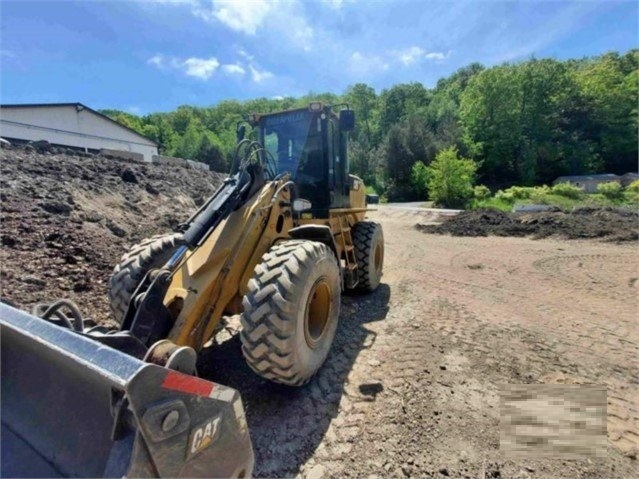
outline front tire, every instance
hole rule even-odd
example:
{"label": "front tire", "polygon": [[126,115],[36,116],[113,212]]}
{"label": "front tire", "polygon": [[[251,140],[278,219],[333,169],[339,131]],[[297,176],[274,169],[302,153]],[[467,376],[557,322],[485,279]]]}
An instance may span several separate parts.
{"label": "front tire", "polygon": [[273,246],[262,258],[262,262],[256,266],[253,277],[249,282],[248,291],[243,300],[244,311],[241,318],[243,328],[240,335],[244,357],[251,369],[261,376],[272,381],[293,386],[299,386],[307,383],[325,361],[334,338],[337,327],[340,308],[341,281],[338,263],[332,251],[324,243],[302,240],[291,240]]}
{"label": "front tire", "polygon": [[162,266],[168,261],[175,250],[181,234],[169,234],[159,235],[146,239],[131,247],[129,251],[122,256],[120,263],[116,265],[110,278],[108,296],[113,317],[118,324],[122,324],[132,295],[149,270]]}

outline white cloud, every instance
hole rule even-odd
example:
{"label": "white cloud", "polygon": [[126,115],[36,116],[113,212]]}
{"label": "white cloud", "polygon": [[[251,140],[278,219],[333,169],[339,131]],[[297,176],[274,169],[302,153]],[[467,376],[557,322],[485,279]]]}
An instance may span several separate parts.
{"label": "white cloud", "polygon": [[240,64],[236,63],[234,64],[227,64],[222,66],[222,69],[227,73],[233,75],[244,75],[246,72],[245,68],[243,68]]}
{"label": "white cloud", "polygon": [[245,50],[241,50],[237,53],[245,59],[231,63],[221,64],[216,57],[204,58],[191,57],[186,59],[182,59],[161,54],[157,54],[147,60],[147,64],[151,65],[156,68],[163,70],[171,69],[180,71],[186,75],[203,80],[209,80],[215,73],[219,69],[228,75],[240,77],[245,76],[248,70],[251,80],[255,83],[260,83],[274,77],[273,73],[259,66],[254,60],[254,56],[249,54]]}
{"label": "white cloud", "polygon": [[446,59],[448,55],[444,53],[440,52],[431,52],[424,55],[425,58],[431,60],[436,60],[440,61]]}
{"label": "white cloud", "polygon": [[405,66],[410,66],[422,60],[442,61],[447,58],[448,54],[441,52],[427,52],[419,46],[413,46],[406,49],[392,52],[394,59]]}
{"label": "white cloud", "polygon": [[293,46],[300,47],[305,50],[310,50],[315,31],[306,19],[304,12],[304,4],[299,0],[210,0],[206,2],[193,2],[192,11],[194,15],[210,23],[221,23],[236,32],[251,36],[266,35],[276,35],[279,39],[283,39]]}
{"label": "white cloud", "polygon": [[356,1],[354,0],[321,0],[322,5],[323,4],[329,8],[335,10],[339,10],[343,7],[345,3],[353,3]]}
{"label": "white cloud", "polygon": [[172,4],[176,5],[187,4],[195,4],[197,0],[138,0],[144,3],[166,4]]}
{"label": "white cloud", "polygon": [[207,59],[192,57],[185,60],[174,57],[168,57],[161,54],[157,54],[147,60],[147,64],[151,65],[161,70],[169,68],[179,70],[185,74],[203,80],[207,80],[212,77],[215,72],[220,65],[219,61],[214,56]]}
{"label": "white cloud", "polygon": [[269,2],[266,0],[253,0],[249,1],[235,0],[212,0],[212,8],[205,8],[199,7],[194,10],[195,14],[208,21],[216,19],[235,31],[241,32],[250,35],[255,35],[258,29],[263,23],[267,15],[271,13],[277,6],[277,2]]}
{"label": "white cloud", "polygon": [[290,32],[292,39],[306,51],[310,51],[314,34],[313,28],[309,26],[303,18],[299,17],[294,17],[290,19],[290,24],[291,28]]}
{"label": "white cloud", "polygon": [[389,63],[380,56],[378,55],[365,55],[358,51],[351,54],[349,66],[354,73],[361,74],[371,73],[385,71],[389,69]]}
{"label": "white cloud", "polygon": [[261,83],[263,81],[273,77],[274,75],[270,72],[266,70],[261,70],[253,65],[249,65],[248,69],[249,68],[253,82],[257,83]]}
{"label": "white cloud", "polygon": [[239,55],[243,57],[250,62],[253,62],[255,58],[254,55],[252,55],[246,52],[245,50],[241,49],[238,52]]}
{"label": "white cloud", "polygon": [[414,46],[402,51],[397,53],[398,60],[406,66],[410,66],[423,57],[425,53],[424,50],[416,46]]}
{"label": "white cloud", "polygon": [[[313,45],[315,33],[314,29],[307,19],[303,0],[136,0],[144,5],[180,6],[187,5],[193,15],[211,24],[222,24],[234,31],[249,36],[259,36],[263,38],[275,39],[279,42],[284,41],[290,46],[309,51]],[[343,0],[331,0],[328,4],[341,7]]]}
{"label": "white cloud", "polygon": [[[251,74],[251,78],[253,82],[258,83],[270,78],[274,77],[274,74],[260,67],[255,60],[255,56],[249,53],[243,49],[238,50],[238,54],[245,59],[246,65]],[[236,64],[240,65],[240,61]]]}
{"label": "white cloud", "polygon": [[218,60],[214,57],[207,58],[209,59],[193,58],[189,58],[183,62],[182,66],[186,75],[195,77],[204,80],[208,80],[213,74],[220,64]]}
{"label": "white cloud", "polygon": [[164,68],[165,64],[165,58],[164,56],[160,54],[156,54],[156,55],[147,60],[147,64],[149,64],[155,66],[159,68]]}

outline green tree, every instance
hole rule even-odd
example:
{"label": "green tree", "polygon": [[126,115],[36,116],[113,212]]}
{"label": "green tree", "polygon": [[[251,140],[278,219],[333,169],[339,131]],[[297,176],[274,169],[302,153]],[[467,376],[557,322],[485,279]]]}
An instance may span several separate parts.
{"label": "green tree", "polygon": [[228,173],[228,165],[221,146],[220,140],[211,132],[206,131],[201,133],[201,136],[198,148],[193,159],[195,160],[209,165],[210,169],[217,172],[224,173]]}
{"label": "green tree", "polygon": [[197,120],[189,123],[183,136],[179,140],[176,145],[173,155],[180,158],[195,160],[196,159],[201,143],[201,139],[203,134],[202,127]]}
{"label": "green tree", "polygon": [[440,150],[452,146],[457,146],[460,150],[465,151],[465,145],[463,141],[463,130],[460,123],[459,108],[461,97],[471,78],[483,71],[484,67],[476,62],[456,71],[453,75],[439,80],[432,93],[432,98],[425,112],[428,126],[434,132],[436,148]]}
{"label": "green tree", "polygon": [[418,161],[413,164],[411,175],[411,179],[413,187],[420,197],[427,198],[428,196],[428,171],[426,165],[422,161]]}
{"label": "green tree", "polygon": [[404,84],[396,85],[389,89],[381,92],[380,99],[380,113],[379,126],[382,134],[386,133],[393,126],[414,115],[422,115],[428,106],[432,94],[420,83],[416,82],[409,84]]}
{"label": "green tree", "polygon": [[636,170],[637,166],[638,131],[637,117],[639,50],[635,49],[622,57],[615,53],[610,53],[586,62],[577,72],[576,78],[583,93],[592,105],[593,115],[598,127],[593,136],[599,145],[599,149],[607,172],[620,173]]}
{"label": "green tree", "polygon": [[390,201],[404,201],[416,199],[416,193],[413,188],[412,177],[412,169],[415,162],[419,160],[429,165],[435,155],[435,150],[433,134],[427,127],[424,119],[414,116],[401,123],[392,127],[388,133],[387,139],[383,149],[383,154],[386,167],[386,176],[388,187],[387,196]]}
{"label": "green tree", "polygon": [[459,157],[457,149],[452,147],[440,152],[430,166],[426,169],[428,180],[428,187],[431,200],[437,204],[442,206],[456,208],[464,208],[473,197],[474,191],[473,187],[475,180],[477,165],[471,160]]}
{"label": "green tree", "polygon": [[374,89],[363,83],[359,83],[348,88],[344,99],[356,113],[357,120],[355,130],[350,133],[351,142],[349,149],[351,171],[361,177],[369,184],[376,183],[375,158],[373,151],[379,144],[379,113],[377,107],[378,102]]}
{"label": "green tree", "polygon": [[501,182],[512,183],[518,180],[513,160],[515,151],[521,140],[521,90],[516,68],[510,65],[505,65],[486,70],[473,77],[461,97],[460,116],[464,129],[465,141],[469,148],[470,155],[482,161],[481,172],[490,183],[497,183]]}

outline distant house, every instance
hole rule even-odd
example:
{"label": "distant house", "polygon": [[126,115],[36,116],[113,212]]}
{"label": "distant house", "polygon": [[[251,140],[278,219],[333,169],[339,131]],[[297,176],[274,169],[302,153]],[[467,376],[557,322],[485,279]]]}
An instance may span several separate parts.
{"label": "distant house", "polygon": [[552,184],[554,185],[561,183],[568,183],[583,189],[587,193],[595,193],[598,185],[602,183],[616,182],[621,184],[621,177],[614,174],[598,174],[596,175],[563,176],[557,178]]}
{"label": "distant house", "polygon": [[103,150],[113,150],[129,152],[130,156],[142,157],[151,163],[153,155],[159,154],[156,142],[80,103],[58,103],[56,104],[24,104],[0,105],[0,137],[15,141],[35,141],[44,140],[54,145],[77,148],[92,152]]}

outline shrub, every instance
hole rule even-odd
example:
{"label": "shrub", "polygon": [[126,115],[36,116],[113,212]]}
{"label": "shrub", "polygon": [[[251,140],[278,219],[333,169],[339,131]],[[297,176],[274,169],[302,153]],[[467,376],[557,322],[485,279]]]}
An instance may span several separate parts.
{"label": "shrub", "polygon": [[413,164],[411,172],[411,182],[416,192],[421,196],[422,194],[425,199],[427,197],[428,187],[428,178],[427,167],[422,161],[418,161]]}
{"label": "shrub", "polygon": [[505,190],[500,190],[495,194],[495,198],[503,202],[510,203],[512,204],[515,200],[514,196],[511,190],[509,189]]}
{"label": "shrub", "polygon": [[611,200],[618,200],[623,198],[623,188],[619,183],[615,182],[608,182],[604,183],[597,184],[597,192],[601,194],[607,198]]}
{"label": "shrub", "polygon": [[555,185],[551,189],[552,193],[561,196],[568,198],[575,199],[579,199],[584,195],[584,191],[580,188],[569,183],[560,183]]}
{"label": "shrub", "polygon": [[496,193],[495,197],[504,201],[512,203],[517,200],[526,200],[531,199],[534,201],[540,201],[543,197],[551,191],[549,187],[545,185],[537,187],[533,187],[513,186],[505,190],[501,190]]}
{"label": "shrub", "polygon": [[475,199],[480,200],[484,200],[490,198],[491,194],[490,190],[487,186],[483,185],[478,185],[476,186],[475,186],[473,195]]}
{"label": "shrub", "polygon": [[639,193],[639,180],[635,180],[626,187],[626,191],[637,193]]}
{"label": "shrub", "polygon": [[434,161],[426,169],[428,180],[429,198],[439,205],[456,208],[462,208],[466,207],[473,196],[474,191],[473,188],[477,166],[472,160],[459,157],[456,147],[452,147],[443,150],[438,153]]}
{"label": "shrub", "polygon": [[514,199],[530,199],[534,192],[536,188],[530,187],[513,186],[507,189],[512,195]]}

